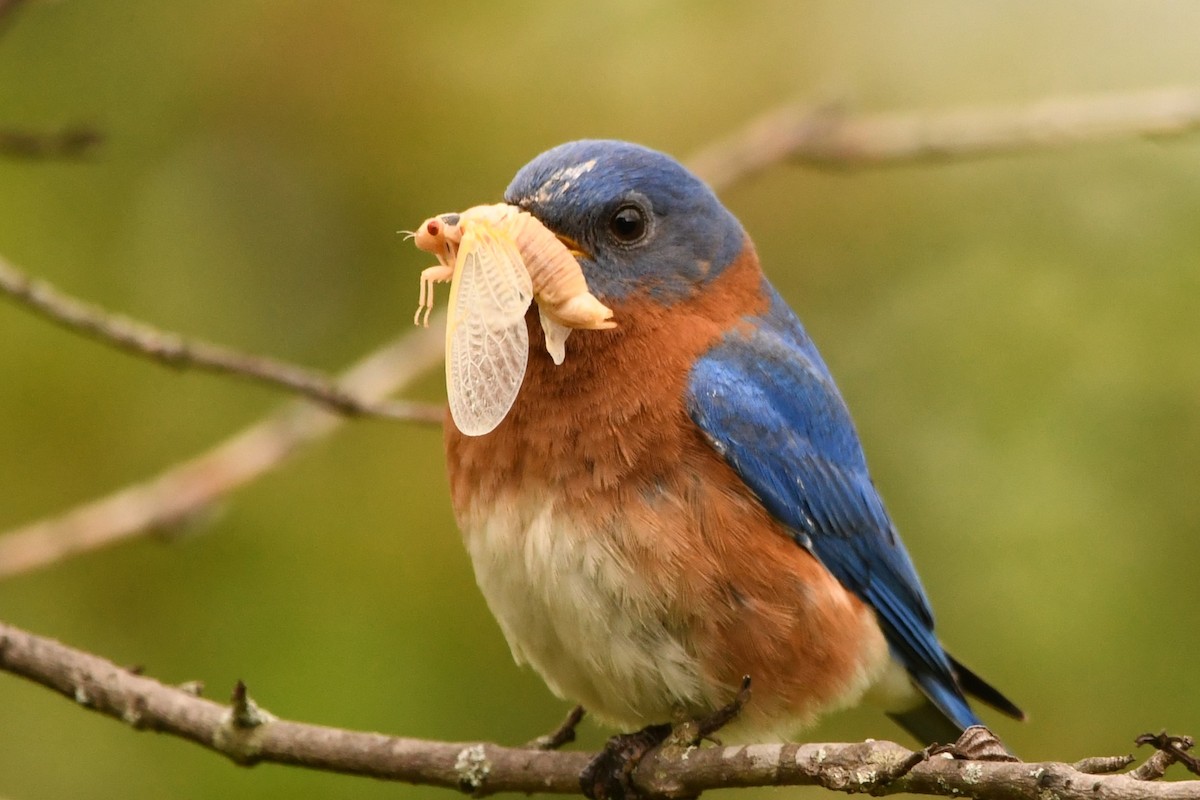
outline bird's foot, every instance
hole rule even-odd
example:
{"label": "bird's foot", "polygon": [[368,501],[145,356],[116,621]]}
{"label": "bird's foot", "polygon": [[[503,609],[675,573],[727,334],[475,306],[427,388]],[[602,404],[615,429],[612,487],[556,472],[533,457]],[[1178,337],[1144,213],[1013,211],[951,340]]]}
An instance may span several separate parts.
{"label": "bird's foot", "polygon": [[954,744],[933,744],[912,753],[904,760],[888,769],[879,772],[870,789],[879,789],[908,774],[918,765],[937,755],[945,755],[957,760],[1006,761],[1018,761],[991,731],[982,725],[968,727]]}
{"label": "bird's foot", "polygon": [[1014,762],[1018,760],[1004,745],[998,737],[983,725],[976,725],[966,728],[954,744],[934,745],[926,749],[929,756],[943,754],[949,754],[953,759],[964,760]]}
{"label": "bird's foot", "polygon": [[545,750],[547,751],[556,750],[569,743],[575,741],[576,735],[576,728],[586,713],[582,705],[577,705],[569,713],[560,725],[554,731],[538,737],[523,745],[527,749]]}
{"label": "bird's foot", "polygon": [[722,744],[714,735],[739,716],[751,696],[751,678],[747,674],[743,679],[738,691],[732,700],[724,706],[701,718],[686,721],[676,726],[670,737],[670,744],[685,747],[696,747],[706,740],[718,745]]}
{"label": "bird's foot", "polygon": [[729,703],[704,717],[685,721],[677,725],[665,724],[651,725],[634,733],[617,735],[609,739],[604,749],[581,774],[580,782],[584,795],[592,800],[638,800],[642,795],[633,782],[633,775],[639,764],[648,753],[662,745],[685,748],[696,747],[706,740],[720,744],[713,736],[738,716],[750,698],[750,676],[744,676],[739,690]]}
{"label": "bird's foot", "polygon": [[601,752],[580,774],[580,785],[584,795],[591,800],[637,800],[642,796],[632,781],[633,773],[646,754],[660,745],[671,735],[672,727],[669,723],[648,726],[637,732],[617,735],[610,738]]}

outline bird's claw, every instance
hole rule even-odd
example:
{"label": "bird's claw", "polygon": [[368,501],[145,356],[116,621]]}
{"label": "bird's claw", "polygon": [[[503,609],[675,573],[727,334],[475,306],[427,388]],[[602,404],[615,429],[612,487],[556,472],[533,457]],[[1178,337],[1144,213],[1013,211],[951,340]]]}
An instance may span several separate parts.
{"label": "bird's claw", "polygon": [[684,747],[698,746],[704,741],[709,741],[719,746],[723,744],[714,735],[735,719],[749,701],[751,696],[751,679],[749,675],[745,675],[737,692],[732,700],[724,706],[703,717],[686,721],[676,726],[670,737],[671,744]]}
{"label": "bird's claw", "polygon": [[996,761],[1018,761],[986,726],[979,725],[969,727],[962,733],[957,741],[951,744],[932,744],[920,750],[915,751],[902,761],[889,769],[880,771],[872,783],[870,790],[879,789],[906,775],[919,765],[936,755],[946,755],[957,760]]}
{"label": "bird's claw", "polygon": [[983,725],[976,725],[966,728],[954,744],[933,745],[925,750],[928,756],[946,754],[957,760],[1012,762],[1019,761],[1004,745],[998,737]]}
{"label": "bird's claw", "polygon": [[631,779],[639,764],[648,753],[661,745],[685,747],[696,747],[706,740],[719,744],[713,735],[737,717],[751,697],[749,675],[743,677],[739,690],[728,704],[701,718],[689,720],[675,726],[668,724],[652,725],[634,733],[617,735],[609,739],[604,749],[580,775],[580,784],[584,794],[592,800],[637,800],[643,796]]}
{"label": "bird's claw", "polygon": [[580,774],[580,786],[583,793],[590,800],[638,800],[644,796],[634,784],[632,778],[634,772],[646,754],[660,745],[671,735],[672,727],[669,723],[648,726],[637,732],[617,735],[610,738],[601,752]]}

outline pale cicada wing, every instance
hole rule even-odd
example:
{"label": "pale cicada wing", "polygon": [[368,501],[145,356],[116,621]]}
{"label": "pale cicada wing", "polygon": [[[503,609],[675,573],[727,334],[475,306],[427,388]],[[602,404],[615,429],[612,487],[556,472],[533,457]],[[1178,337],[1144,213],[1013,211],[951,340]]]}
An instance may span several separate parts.
{"label": "pale cicada wing", "polygon": [[446,376],[451,415],[456,426],[465,435],[477,436],[489,433],[499,425],[514,403],[522,383],[528,358],[528,336],[525,315],[533,297],[531,281],[516,243],[503,228],[479,220],[464,231],[455,264],[455,277],[452,283],[447,330]]}

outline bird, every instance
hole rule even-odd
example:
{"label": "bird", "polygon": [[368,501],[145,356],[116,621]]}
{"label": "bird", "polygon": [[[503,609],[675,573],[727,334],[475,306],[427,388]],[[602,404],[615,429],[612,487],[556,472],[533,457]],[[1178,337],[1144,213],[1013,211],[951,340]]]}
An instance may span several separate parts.
{"label": "bird", "polygon": [[526,315],[530,344],[523,384],[508,414],[490,434],[472,437],[445,425],[445,447],[452,504],[480,589],[518,663],[532,666],[556,696],[579,703],[602,722],[622,731],[710,715],[736,699],[744,676],[753,680],[753,697],[734,722],[739,737],[777,740],[793,736],[825,714],[869,699],[923,744],[951,742],[980,720],[967,701],[968,694],[1012,717],[1024,718],[1018,707],[942,648],[926,592],[872,479],[846,403],[802,323],[764,274],[751,238],[708,186],[670,156],[639,144],[594,138],[561,144],[539,155],[517,172],[503,198],[542,222],[576,257],[592,293],[614,312],[611,330],[573,330],[560,365],[540,345],[536,305]]}

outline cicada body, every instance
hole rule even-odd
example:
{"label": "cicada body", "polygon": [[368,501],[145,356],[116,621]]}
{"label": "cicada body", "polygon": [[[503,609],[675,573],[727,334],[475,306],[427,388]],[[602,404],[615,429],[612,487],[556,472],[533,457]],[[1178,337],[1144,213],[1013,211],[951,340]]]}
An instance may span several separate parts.
{"label": "cicada body", "polygon": [[616,326],[611,320],[612,311],[591,294],[581,269],[570,249],[537,219],[522,210],[513,217],[510,227],[531,277],[535,296],[540,310],[561,324],[571,328],[592,329],[607,329]]}
{"label": "cicada body", "polygon": [[439,264],[422,271],[420,301],[414,322],[426,321],[433,304],[433,283],[452,281],[447,327],[447,384],[453,421],[465,435],[480,435],[490,432],[503,420],[519,392],[528,356],[528,333],[523,319],[531,301],[537,300],[547,351],[557,365],[565,360],[565,342],[573,328],[602,329],[613,328],[612,311],[590,293],[580,266],[566,245],[537,219],[513,205],[499,204],[474,207],[460,214],[444,214],[428,219],[412,234],[418,247],[437,256]]}

